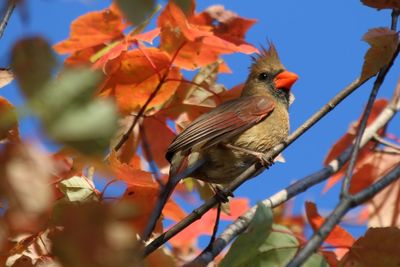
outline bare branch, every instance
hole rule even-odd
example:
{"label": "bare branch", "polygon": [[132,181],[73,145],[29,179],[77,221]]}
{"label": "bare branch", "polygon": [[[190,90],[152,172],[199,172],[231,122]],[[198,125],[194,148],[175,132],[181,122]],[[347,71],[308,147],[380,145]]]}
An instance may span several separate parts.
{"label": "bare branch", "polygon": [[375,134],[374,137],[375,140],[381,144],[391,148],[398,152],[400,152],[400,146],[389,141],[388,141],[381,137],[377,134]]}
{"label": "bare branch", "polygon": [[16,1],[14,0],[9,0],[6,5],[4,9],[5,10],[4,15],[0,23],[0,39],[2,38],[3,34],[14,9],[16,5]]}

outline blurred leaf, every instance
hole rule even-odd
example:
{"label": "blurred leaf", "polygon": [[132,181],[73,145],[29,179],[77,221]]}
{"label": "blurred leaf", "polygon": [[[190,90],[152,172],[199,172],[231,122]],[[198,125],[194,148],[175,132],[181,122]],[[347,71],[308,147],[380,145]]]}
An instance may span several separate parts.
{"label": "blurred leaf", "polygon": [[18,125],[18,121],[16,111],[14,106],[6,99],[2,97],[0,97],[0,142],[8,141],[13,142],[19,142],[20,140]]}
{"label": "blurred leaf", "polygon": [[397,0],[361,0],[362,3],[367,6],[379,9],[387,9],[400,8],[400,2]]}
{"label": "blurred leaf", "polygon": [[95,191],[95,187],[94,183],[85,177],[75,176],[64,180],[59,183],[60,190],[64,193],[66,198],[71,202],[79,201],[80,202],[88,201],[98,199]]}
{"label": "blurred leaf", "polygon": [[21,40],[16,43],[12,51],[12,60],[11,67],[15,76],[16,77],[23,92],[29,99],[44,88],[47,82],[50,80],[53,69],[56,65],[56,59],[48,43],[43,39],[39,37],[33,37],[27,38]]}
{"label": "blurred leaf", "polygon": [[50,137],[59,142],[70,146],[83,153],[91,155],[96,154],[101,155],[108,146],[110,140],[116,130],[117,118],[117,113],[114,104],[106,100],[92,98],[100,77],[97,73],[84,69],[73,69],[64,71],[59,78],[48,85],[32,104],[33,108],[37,112],[43,123],[46,131]]}
{"label": "blurred leaf", "polygon": [[11,70],[6,68],[0,68],[0,88],[2,88],[11,83],[14,78],[14,76]]}
{"label": "blurred leaf", "polygon": [[155,2],[152,0],[115,0],[115,1],[118,5],[127,19],[131,22],[136,25],[141,23],[146,20],[146,19],[152,12],[155,8]]}
{"label": "blurred leaf", "polygon": [[364,236],[359,238],[353,245],[352,247],[339,263],[339,266],[346,267],[364,267],[387,266],[398,266],[400,263],[400,229],[393,227],[386,228],[372,228],[368,229]]}
{"label": "blurred leaf", "polygon": [[265,242],[265,241],[271,232],[272,222],[272,212],[270,208],[260,203],[257,207],[255,214],[246,231],[237,238],[233,243],[231,247],[226,255],[220,263],[220,267],[250,266],[254,266],[251,262],[260,252],[260,248]]}
{"label": "blurred leaf", "polygon": [[388,64],[394,53],[398,44],[398,33],[387,28],[375,28],[371,29],[364,35],[363,40],[367,42],[371,46],[365,55],[365,57],[361,75],[360,80],[364,80],[374,75],[384,66]]}
{"label": "blurred leaf", "polygon": [[132,215],[131,209],[126,209],[130,207],[121,207],[127,204],[119,202],[108,205],[107,203],[89,202],[83,203],[68,203],[62,207],[54,222],[57,230],[51,237],[52,243],[52,257],[56,257],[62,266],[75,267],[134,267],[141,266],[140,259],[138,254],[141,250],[134,231],[127,221]]}

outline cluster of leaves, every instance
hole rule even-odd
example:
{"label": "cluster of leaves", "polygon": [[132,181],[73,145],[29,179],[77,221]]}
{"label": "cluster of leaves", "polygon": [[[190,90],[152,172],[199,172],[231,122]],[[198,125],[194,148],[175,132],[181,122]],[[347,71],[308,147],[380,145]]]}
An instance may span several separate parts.
{"label": "cluster of leaves", "polygon": [[[194,1],[171,1],[162,9],[151,1],[117,0],[105,10],[87,13],[71,23],[70,37],[52,47],[41,37],[26,38],[16,43],[12,52],[12,73],[7,69],[0,69],[0,87],[6,86],[15,77],[26,100],[26,106],[16,108],[5,98],[0,98],[0,132],[2,144],[0,154],[0,193],[4,213],[0,220],[1,227],[0,242],[0,265],[5,266],[135,266],[178,266],[198,253],[197,240],[202,235],[211,235],[217,211],[212,209],[199,221],[192,224],[170,241],[171,249],[164,247],[151,254],[144,263],[141,258],[142,244],[137,235],[143,231],[157,199],[160,184],[167,179],[169,164],[163,157],[167,147],[178,132],[198,116],[225,101],[240,96],[241,84],[229,90],[216,82],[219,73],[231,71],[220,56],[235,53],[253,54],[259,51],[244,40],[245,33],[257,21],[244,18],[219,6],[212,6],[200,13],[196,13]],[[265,266],[282,265],[288,262],[305,240],[306,218],[289,213],[286,205],[274,210],[274,224],[271,211],[260,205],[251,227],[234,243],[224,259],[219,258],[221,266],[252,266],[256,262]],[[324,248],[309,259],[306,266],[336,265],[339,258],[345,264],[353,262],[360,249],[371,245],[379,235],[399,235],[396,229],[371,231],[357,241],[338,225],[325,242],[336,251]],[[399,155],[376,150],[377,142],[371,142],[362,151],[352,183],[352,192],[361,190],[386,173],[399,162]],[[364,38],[371,44],[362,73],[362,79],[368,79],[387,63],[396,46],[398,34],[382,28],[371,30]],[[19,136],[18,118],[32,113],[40,120],[44,135],[58,145],[58,152],[51,153]],[[371,201],[369,225],[383,227],[397,224],[397,216],[388,221],[386,213],[397,214],[398,196],[387,202],[382,201],[395,191],[389,188]],[[212,194],[207,184],[188,179],[175,190],[188,205],[193,203],[192,191],[198,191],[204,199]],[[234,220],[250,207],[247,199],[233,199],[224,210],[221,220]],[[163,211],[163,218],[175,222],[182,220],[187,213],[171,198]],[[326,159],[328,163],[353,142],[356,125],[333,148]],[[318,229],[325,219],[318,214],[314,204],[306,203],[307,220],[313,229]],[[105,196],[110,185],[118,180],[124,182],[127,188],[118,199],[109,202]],[[95,188],[94,176],[99,173],[110,178],[102,192]],[[387,104],[384,99],[376,103],[371,123]],[[158,11],[157,28],[143,32]],[[52,50],[68,55],[61,67]],[[343,175],[343,170],[331,179],[327,186],[332,186]],[[195,72],[192,79],[185,78],[183,70]],[[161,218],[156,229],[157,234],[164,230]],[[387,6],[377,8],[393,8],[390,0]],[[382,248],[393,245],[389,240]],[[379,64],[367,64],[379,59]],[[383,128],[378,134],[386,135]]]}

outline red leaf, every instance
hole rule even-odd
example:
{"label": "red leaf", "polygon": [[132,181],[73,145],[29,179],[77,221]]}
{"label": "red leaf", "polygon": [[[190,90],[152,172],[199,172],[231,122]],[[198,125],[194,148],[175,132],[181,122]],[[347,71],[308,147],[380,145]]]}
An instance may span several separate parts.
{"label": "red leaf", "polygon": [[[329,164],[332,160],[336,158],[352,144],[356,136],[357,131],[360,119],[357,122],[352,124],[349,129],[347,133],[337,142],[333,146],[329,152],[324,161],[325,165]],[[367,126],[374,122],[375,120],[388,104],[388,101],[385,99],[379,99],[375,101],[373,106],[369,117],[367,121]],[[361,166],[363,161],[368,157],[371,152],[372,148],[376,147],[376,142],[370,141],[360,150],[357,162],[355,168],[355,170]],[[328,180],[324,188],[324,192],[330,189],[333,185],[337,183],[344,174],[347,168],[347,163],[335,174]],[[382,135],[384,130],[382,129],[378,130],[378,134]]]}
{"label": "red leaf", "polygon": [[[340,226],[336,225],[332,231],[325,240],[325,242],[331,245],[341,247],[350,247],[355,241],[352,235]],[[314,231],[317,231],[321,227],[325,220],[324,218],[320,216],[318,212],[315,204],[311,202],[306,202],[305,205],[307,218],[310,224]]]}

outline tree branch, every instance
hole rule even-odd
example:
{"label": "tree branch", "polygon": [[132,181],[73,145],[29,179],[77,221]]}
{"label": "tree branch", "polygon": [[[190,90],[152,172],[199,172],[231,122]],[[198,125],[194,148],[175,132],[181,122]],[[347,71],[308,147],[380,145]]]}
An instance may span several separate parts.
{"label": "tree branch", "polygon": [[355,195],[351,195],[342,199],[331,214],[327,218],[324,223],[320,228],[305,245],[292,260],[286,267],[295,267],[299,266],[306,261],[309,256],[322,244],[325,239],[336,225],[340,222],[341,218],[351,209],[363,203],[381,191],[386,187],[395,181],[400,178],[400,165],[399,165],[378,181]]}
{"label": "tree branch", "polygon": [[[313,115],[290,135],[285,141],[279,144],[265,154],[266,159],[274,158],[299,137],[309,129],[323,117],[332,110],[343,100],[368,80],[361,81],[357,79],[343,89],[318,111]],[[200,218],[210,209],[218,203],[218,198],[215,195],[198,208],[194,210],[189,215],[152,241],[152,242],[145,247],[144,254],[145,256],[151,253],[189,225]],[[255,163],[240,175],[233,180],[228,186],[223,189],[224,193],[232,192],[243,183],[250,178],[261,172],[264,168],[259,162]]]}
{"label": "tree branch", "polygon": [[[389,63],[380,70],[375,81],[361,122],[359,128],[355,144],[354,144],[349,166],[343,181],[340,201],[334,210],[327,218],[324,223],[320,228],[297,254],[287,266],[292,267],[299,266],[307,260],[311,255],[323,242],[336,225],[340,222],[341,218],[352,208],[360,204],[377,193],[385,187],[390,184],[387,180],[392,182],[399,177],[390,178],[386,179],[384,178],[358,193],[354,195],[349,194],[350,181],[355,164],[361,140],[360,134],[361,136],[363,133],[363,126],[365,128],[367,119],[377,92],[384,81],[386,75],[390,69],[400,50],[400,42],[397,46],[396,50]],[[399,12],[392,11],[392,29],[396,31],[396,23]],[[390,104],[390,106],[398,107],[400,104],[399,102],[395,103],[398,98],[398,85],[395,91],[393,100]],[[400,174],[400,164],[394,170],[389,173],[386,177],[394,172],[398,177]]]}
{"label": "tree branch", "polygon": [[3,34],[14,9],[16,5],[16,4],[15,0],[9,0],[6,5],[4,9],[5,10],[4,15],[0,23],[0,39],[2,38]]}
{"label": "tree branch", "polygon": [[354,146],[352,151],[350,160],[348,168],[346,170],[345,176],[342,185],[341,194],[341,198],[345,197],[349,195],[349,190],[351,178],[354,170],[359,152],[361,139],[364,131],[367,125],[367,121],[371,112],[374,103],[378,92],[385,78],[400,50],[400,44],[398,44],[397,48],[389,63],[380,70],[375,81],[362,117],[358,128]]}
{"label": "tree branch", "polygon": [[[327,164],[324,168],[297,181],[293,184],[278,192],[266,199],[262,201],[264,205],[274,208],[282,204],[315,185],[324,181],[339,170],[347,162],[351,155],[352,147],[349,147],[336,158]],[[203,266],[209,263],[237,236],[247,229],[250,222],[253,219],[257,206],[254,206],[229,225],[213,243],[208,249],[202,252],[193,262]],[[388,123],[400,109],[400,102],[395,95],[390,103],[366,129],[361,140],[360,146],[362,147],[375,137],[376,132]],[[400,90],[400,80],[398,84],[399,92]]]}

